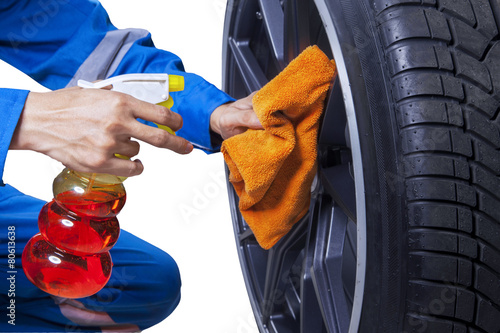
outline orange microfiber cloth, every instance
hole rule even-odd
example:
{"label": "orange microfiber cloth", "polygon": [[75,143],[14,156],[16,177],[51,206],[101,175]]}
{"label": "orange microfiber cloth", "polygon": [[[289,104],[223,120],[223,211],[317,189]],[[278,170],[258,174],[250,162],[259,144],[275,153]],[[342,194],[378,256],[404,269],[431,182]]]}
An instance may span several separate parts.
{"label": "orange microfiber cloth", "polygon": [[269,249],[280,239],[305,215],[309,208],[311,185],[316,172],[317,134],[325,97],[336,72],[335,64],[316,46],[310,46],[296,58],[277,76],[256,93],[253,99],[253,106],[264,130],[249,130],[224,141],[221,150],[230,172],[229,179],[239,197],[239,210],[262,248]]}

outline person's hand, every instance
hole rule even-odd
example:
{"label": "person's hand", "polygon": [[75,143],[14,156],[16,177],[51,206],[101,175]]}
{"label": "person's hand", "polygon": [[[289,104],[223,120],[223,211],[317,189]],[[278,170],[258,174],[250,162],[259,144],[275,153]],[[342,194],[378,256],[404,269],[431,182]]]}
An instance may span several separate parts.
{"label": "person's hand", "polygon": [[252,103],[252,99],[255,93],[253,93],[246,97],[230,103],[224,104],[215,109],[210,118],[210,124],[211,130],[220,135],[224,140],[237,134],[243,133],[248,129],[263,129],[253,109]]}
{"label": "person's hand", "polygon": [[143,166],[139,160],[128,160],[115,157],[115,153],[132,158],[139,153],[139,143],[131,139],[137,139],[162,148],[166,148],[181,154],[190,153],[194,147],[186,140],[160,129],[143,124],[135,119],[139,118],[167,126],[176,131],[182,127],[182,117],[164,107],[144,102],[122,93],[99,89],[84,89],[73,87],[45,93],[29,92],[21,117],[14,133],[10,147],[12,149],[27,149],[43,153],[61,162],[66,166],[77,171],[86,172],[108,173],[127,177],[142,174]]}

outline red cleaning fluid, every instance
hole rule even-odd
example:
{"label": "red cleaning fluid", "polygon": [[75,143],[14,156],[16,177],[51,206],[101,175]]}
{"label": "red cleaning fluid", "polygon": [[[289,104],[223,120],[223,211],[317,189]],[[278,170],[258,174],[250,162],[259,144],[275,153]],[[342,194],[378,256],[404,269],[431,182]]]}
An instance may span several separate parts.
{"label": "red cleaning fluid", "polygon": [[25,247],[22,257],[22,265],[26,275],[31,282],[41,289],[53,295],[69,298],[79,298],[92,295],[102,289],[109,279],[112,269],[112,260],[108,251],[118,240],[120,229],[116,216],[124,206],[126,198],[126,193],[120,177],[110,175],[81,173],[66,169],[55,178],[53,186],[54,199],[43,207],[39,215],[38,222],[40,233],[34,236]]}

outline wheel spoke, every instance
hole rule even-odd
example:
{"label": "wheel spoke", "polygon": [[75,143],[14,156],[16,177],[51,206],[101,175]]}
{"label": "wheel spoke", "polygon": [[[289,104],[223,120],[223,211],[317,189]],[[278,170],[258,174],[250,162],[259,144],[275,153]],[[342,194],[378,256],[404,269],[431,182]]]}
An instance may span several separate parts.
{"label": "wheel spoke", "polygon": [[[312,278],[316,291],[317,296],[320,301],[320,307],[328,332],[347,332],[350,320],[349,309],[345,294],[342,274],[344,245],[347,231],[348,217],[326,196],[321,199],[320,206],[316,220],[318,224],[316,235],[314,255],[314,260],[312,270]],[[324,290],[331,291],[325,294]]]}
{"label": "wheel spoke", "polygon": [[268,82],[267,78],[261,69],[249,46],[249,40],[236,40],[230,37],[229,41],[229,45],[239,70],[243,78],[247,91],[252,92],[258,90]]}
{"label": "wheel spoke", "polygon": [[285,68],[284,55],[284,42],[283,38],[284,32],[284,17],[283,10],[280,4],[279,0],[259,0],[259,4],[261,9],[261,13],[265,26],[268,39],[274,58],[281,69]]}
{"label": "wheel spoke", "polygon": [[322,127],[319,136],[320,179],[324,186],[325,190],[339,206],[349,218],[356,222],[356,201],[354,180],[350,169],[352,161],[346,130],[346,118],[342,94],[340,87],[339,82],[335,81],[326,105],[325,116],[322,123]]}
{"label": "wheel spoke", "polygon": [[326,168],[320,168],[319,175],[325,189],[325,190],[333,199],[349,218],[356,222],[356,201],[354,184],[354,180],[351,173],[349,164],[341,164]]}
{"label": "wheel spoke", "polygon": [[319,144],[324,145],[338,147],[343,147],[347,146],[346,133],[346,123],[347,123],[342,92],[340,85],[338,80],[335,80],[327,101],[324,112],[324,116],[319,135]]}
{"label": "wheel spoke", "polygon": [[[279,242],[268,251],[267,267],[264,291],[262,305],[262,311],[263,321],[267,322],[271,316],[278,308],[283,306],[286,302],[287,283],[289,278],[294,277],[300,280],[300,274],[301,266],[295,264],[296,260],[304,246],[305,240],[307,233],[308,216],[306,216],[295,225],[290,232],[285,235]],[[292,286],[298,289],[298,285]]]}
{"label": "wheel spoke", "polygon": [[313,332],[323,332],[324,323],[319,301],[313,279],[313,269],[316,244],[316,232],[318,225],[316,218],[318,216],[320,205],[316,203],[317,199],[313,197],[312,209],[310,216],[309,223],[308,238],[305,250],[300,291],[301,289],[300,297],[301,301],[300,306],[300,333]]}
{"label": "wheel spoke", "polygon": [[299,0],[289,0],[284,2],[284,9],[285,15],[284,24],[284,48],[285,62],[288,63],[296,57],[306,48],[311,44],[309,28],[309,6],[307,1]]}

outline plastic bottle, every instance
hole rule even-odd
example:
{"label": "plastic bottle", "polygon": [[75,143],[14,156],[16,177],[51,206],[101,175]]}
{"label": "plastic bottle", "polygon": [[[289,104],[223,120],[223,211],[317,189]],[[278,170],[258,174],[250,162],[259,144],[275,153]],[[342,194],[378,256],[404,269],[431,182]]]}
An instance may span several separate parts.
{"label": "plastic bottle", "polygon": [[69,169],[65,169],[55,178],[53,186],[54,200],[44,205],[39,215],[38,224],[40,232],[31,239],[26,246],[22,256],[23,268],[29,280],[39,288],[53,295],[69,298],[79,298],[89,296],[99,291],[108,282],[112,269],[112,262],[109,250],[118,240],[120,229],[116,216],[125,204],[126,196],[125,189],[120,178],[111,175],[79,173]]}
{"label": "plastic bottle", "polygon": [[[66,168],[55,179],[53,185],[54,199],[43,206],[39,214],[38,223],[40,232],[31,238],[23,251],[22,260],[23,269],[29,280],[39,288],[50,294],[67,298],[79,298],[93,295],[103,288],[110,278],[112,267],[112,260],[109,251],[115,244],[119,237],[120,229],[116,216],[124,206],[126,199],[126,192],[122,183],[126,178],[105,174],[77,172]],[[95,83],[81,81],[78,85],[88,88],[100,88],[113,84],[113,90],[124,92],[145,101],[170,107],[174,104],[167,92],[183,90],[184,84],[183,77],[160,74],[128,74]],[[159,125],[159,127],[173,133],[169,127]]]}

